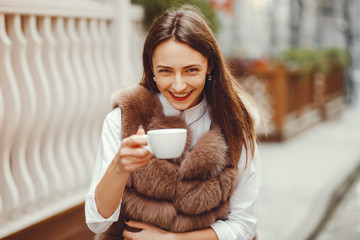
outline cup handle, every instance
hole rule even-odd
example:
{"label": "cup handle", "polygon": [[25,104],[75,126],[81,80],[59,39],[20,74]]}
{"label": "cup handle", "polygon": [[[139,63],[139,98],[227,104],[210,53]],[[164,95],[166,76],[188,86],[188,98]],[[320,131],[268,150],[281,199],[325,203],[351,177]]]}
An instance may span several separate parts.
{"label": "cup handle", "polygon": [[153,153],[153,152],[149,144],[148,143],[148,135],[144,135],[145,139],[146,137],[147,145],[142,145],[142,147],[151,153]]}

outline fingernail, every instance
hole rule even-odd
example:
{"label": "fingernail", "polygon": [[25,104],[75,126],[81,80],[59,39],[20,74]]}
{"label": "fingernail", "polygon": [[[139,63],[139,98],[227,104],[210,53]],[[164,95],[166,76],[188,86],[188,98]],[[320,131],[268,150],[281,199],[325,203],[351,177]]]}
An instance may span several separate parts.
{"label": "fingernail", "polygon": [[123,217],[124,218],[122,218],[124,222],[128,222],[130,220],[128,219],[127,219]]}
{"label": "fingernail", "polygon": [[139,129],[143,129],[142,130],[144,129],[142,125],[139,125]]}

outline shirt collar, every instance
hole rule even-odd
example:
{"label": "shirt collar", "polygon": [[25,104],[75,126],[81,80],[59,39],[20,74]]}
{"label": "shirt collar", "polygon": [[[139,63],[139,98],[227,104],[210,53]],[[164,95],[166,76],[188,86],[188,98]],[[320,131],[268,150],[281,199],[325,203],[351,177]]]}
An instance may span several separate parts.
{"label": "shirt collar", "polygon": [[188,125],[192,123],[202,117],[207,110],[208,106],[206,99],[203,97],[202,101],[196,105],[190,108],[183,111],[180,111],[174,108],[160,92],[159,95],[159,99],[163,107],[164,115],[167,116],[174,116],[179,115],[183,112],[185,120]]}

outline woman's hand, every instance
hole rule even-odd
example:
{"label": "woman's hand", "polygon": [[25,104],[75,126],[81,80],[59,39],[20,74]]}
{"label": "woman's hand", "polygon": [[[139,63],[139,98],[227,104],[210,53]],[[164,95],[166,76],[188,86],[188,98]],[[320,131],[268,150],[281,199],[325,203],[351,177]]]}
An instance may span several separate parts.
{"label": "woman's hand", "polygon": [[149,162],[149,161],[153,155],[141,146],[146,144],[145,133],[143,128],[139,127],[137,133],[129,137],[122,140],[121,146],[113,160],[110,164],[103,177],[100,181],[95,190],[95,200],[98,211],[102,217],[107,218],[113,215],[113,214],[118,207],[122,198],[129,174],[133,171]]}
{"label": "woman's hand", "polygon": [[171,240],[171,233],[165,231],[159,228],[152,225],[140,222],[134,221],[130,220],[132,221],[124,222],[130,227],[136,228],[142,230],[139,232],[132,232],[128,231],[125,229],[123,233],[124,240]]}
{"label": "woman's hand", "polygon": [[178,233],[168,232],[150,224],[130,220],[130,221],[124,223],[133,228],[141,229],[141,232],[130,232],[125,229],[123,233],[124,240],[195,240],[193,239],[200,240],[218,240],[217,235],[213,229],[209,227],[204,229],[187,232],[182,233]]}
{"label": "woman's hand", "polygon": [[145,133],[144,129],[140,126],[137,131],[137,133],[133,135],[122,140],[121,146],[116,155],[114,161],[119,171],[123,171],[128,173],[132,172],[148,163],[151,158],[154,155],[142,147],[142,146],[147,144],[146,138],[144,137]]}
{"label": "woman's hand", "polygon": [[168,232],[150,224],[130,220],[130,221],[124,223],[132,228],[141,229],[141,232],[131,232],[125,229],[123,233],[124,240],[195,240],[193,239],[200,240],[218,240],[217,234],[215,232],[211,227],[199,230],[192,231],[188,232],[178,233]]}

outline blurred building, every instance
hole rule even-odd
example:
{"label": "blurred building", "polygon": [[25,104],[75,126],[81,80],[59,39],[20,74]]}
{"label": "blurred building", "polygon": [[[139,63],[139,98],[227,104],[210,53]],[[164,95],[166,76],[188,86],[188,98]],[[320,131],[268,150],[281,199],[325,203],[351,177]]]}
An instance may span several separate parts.
{"label": "blurred building", "polygon": [[220,2],[231,2],[230,8],[223,9],[217,5],[220,19],[222,23],[222,28],[218,34],[218,38],[226,54],[242,53],[249,57],[254,58],[278,53],[290,47],[334,47],[345,48],[350,47],[357,62],[360,55],[359,48],[359,41],[360,29],[358,23],[360,19],[360,0],[240,0],[217,0]]}
{"label": "blurred building", "polygon": [[[221,27],[217,37],[226,56],[231,57],[243,57],[253,59],[278,55],[290,47],[311,48],[338,48],[342,50],[346,50],[350,55],[352,60],[347,73],[347,96],[351,96],[355,92],[356,84],[360,82],[360,28],[358,23],[360,22],[360,0],[212,0],[218,3],[213,5],[218,11],[218,15],[221,22]],[[221,7],[227,4],[228,8]]]}

